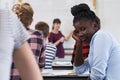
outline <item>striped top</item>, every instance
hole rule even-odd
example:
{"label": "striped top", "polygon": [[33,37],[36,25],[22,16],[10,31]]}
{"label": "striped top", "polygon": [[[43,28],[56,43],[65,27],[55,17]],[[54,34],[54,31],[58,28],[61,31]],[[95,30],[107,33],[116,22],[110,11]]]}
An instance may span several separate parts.
{"label": "striped top", "polygon": [[[82,55],[84,60],[88,57],[89,51],[89,44],[87,43],[82,43]],[[74,48],[72,55],[71,61],[72,65],[74,62],[76,51],[77,45],[76,47],[77,43],[75,43]]]}
{"label": "striped top", "polygon": [[0,80],[9,80],[10,74],[10,68],[12,61],[12,57],[14,50],[18,48],[27,40],[28,40],[29,36],[25,29],[21,23],[18,19],[16,15],[15,14],[8,10],[6,10],[0,9]]}
{"label": "striped top", "polygon": [[51,43],[47,43],[46,46],[46,48],[45,53],[46,51],[45,56],[45,69],[52,69],[52,63],[55,58],[56,52],[57,49],[55,45]]}

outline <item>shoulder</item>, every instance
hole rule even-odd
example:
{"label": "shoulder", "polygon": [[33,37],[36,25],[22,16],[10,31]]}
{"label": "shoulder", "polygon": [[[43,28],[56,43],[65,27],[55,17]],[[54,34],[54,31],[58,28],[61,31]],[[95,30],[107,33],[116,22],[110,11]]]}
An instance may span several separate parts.
{"label": "shoulder", "polygon": [[6,9],[1,9],[0,7],[0,15],[3,15],[0,17],[7,16],[9,19],[9,16],[16,16],[17,18],[17,15],[10,10]]}
{"label": "shoulder", "polygon": [[56,47],[53,43],[46,43],[46,46],[50,47],[49,46],[57,48]]}
{"label": "shoulder", "polygon": [[38,31],[30,29],[29,28],[28,32],[30,36],[30,39],[28,41],[29,43],[33,43],[39,45],[43,45],[44,43],[44,37],[41,31]]}
{"label": "shoulder", "polygon": [[31,35],[42,36],[43,36],[43,32],[38,30],[29,29],[28,31]]}
{"label": "shoulder", "polygon": [[[9,23],[9,14],[8,10],[6,10],[0,9],[0,20],[1,26],[0,27],[4,27],[5,25],[5,27],[9,27],[10,26]],[[8,26],[6,26],[6,25],[7,25]]]}
{"label": "shoulder", "polygon": [[112,38],[112,36],[108,31],[102,30],[100,30],[96,32],[93,36],[93,38],[104,38],[102,39],[106,38],[104,39],[108,38],[108,39]]}
{"label": "shoulder", "polygon": [[60,30],[58,34],[62,35],[64,38],[64,36]]}
{"label": "shoulder", "polygon": [[46,48],[57,49],[55,45],[51,43],[46,43]]}
{"label": "shoulder", "polygon": [[0,8],[0,13],[2,14],[6,14],[7,13],[8,14],[13,12],[7,9],[4,9]]}
{"label": "shoulder", "polygon": [[51,32],[49,33],[49,37],[54,36],[54,34],[55,33]]}
{"label": "shoulder", "polygon": [[59,30],[59,34],[62,34],[61,30],[60,32]]}
{"label": "shoulder", "polygon": [[0,10],[0,20],[5,23],[9,23],[10,25],[11,19],[12,17],[9,16],[13,15],[9,10],[1,9]]}
{"label": "shoulder", "polygon": [[112,43],[113,37],[108,31],[102,30],[100,30],[96,32],[93,36],[91,40],[91,44],[96,43],[103,43],[107,42],[108,43]]}
{"label": "shoulder", "polygon": [[39,45],[44,44],[44,37],[42,32],[40,31],[29,29],[28,31],[30,35],[30,39],[27,41],[30,43],[35,42],[33,41],[37,41],[35,43],[39,44],[41,44]]}
{"label": "shoulder", "polygon": [[23,24],[21,23],[16,14],[14,14],[11,10],[1,9],[0,10],[0,17],[1,19],[0,20],[2,25],[8,28],[9,30],[10,28],[10,30],[13,35],[14,37],[14,35],[18,35],[21,31],[25,31],[24,28]]}

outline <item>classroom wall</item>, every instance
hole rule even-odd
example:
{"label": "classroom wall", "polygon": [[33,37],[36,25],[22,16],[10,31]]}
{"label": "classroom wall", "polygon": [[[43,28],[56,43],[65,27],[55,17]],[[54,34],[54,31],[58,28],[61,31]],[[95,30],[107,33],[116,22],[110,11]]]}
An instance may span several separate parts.
{"label": "classroom wall", "polygon": [[120,42],[120,8],[119,10],[120,6],[120,0],[97,0],[97,7],[96,11],[98,16],[99,16],[101,20],[102,28],[103,28],[109,31],[116,37],[119,42]]}
{"label": "classroom wall", "polygon": [[[34,3],[33,0],[28,0],[26,1],[30,1],[30,2],[34,8],[35,12],[36,12],[34,18],[35,18],[35,22],[33,23],[31,27],[34,27],[34,24],[36,24],[36,22],[42,20],[42,21],[46,21],[49,25],[51,28],[52,26],[52,22],[53,18],[57,18],[56,17],[60,18],[62,22],[61,27],[60,29],[66,37],[68,33],[73,29],[72,22],[73,17],[70,12],[70,8],[74,5],[80,3],[86,2],[90,6],[93,11],[94,9],[92,5],[92,0],[34,0]],[[119,2],[120,4],[120,0],[96,0],[97,2],[95,11],[98,16],[100,17],[101,21],[101,27],[109,31],[116,37],[119,42],[120,42],[120,35],[119,37],[120,31],[119,31],[120,29],[120,23],[119,21],[120,17],[119,13],[120,15],[120,9],[119,9],[120,7]],[[74,41],[71,37],[70,41],[64,43],[64,47],[71,48],[72,48],[74,44]],[[38,6],[37,8],[34,6]]]}
{"label": "classroom wall", "polygon": [[[92,0],[22,0],[25,2],[29,2],[32,6],[35,12],[34,16],[34,20],[32,25],[31,28],[34,28],[34,25],[39,21],[44,21],[48,23],[50,27],[52,27],[52,23],[53,19],[58,17],[59,18],[60,18],[62,22],[61,26],[61,30],[65,36],[72,30],[73,30],[72,21],[73,17],[70,12],[70,8],[74,5],[82,2],[88,2],[89,6],[94,10],[93,6],[91,6],[92,4]],[[103,28],[109,31],[116,37],[119,42],[120,42],[120,35],[119,37],[120,31],[119,31],[120,29],[120,23],[119,21],[120,17],[119,13],[120,15],[120,9],[119,9],[120,7],[119,2],[120,4],[120,0],[96,0],[97,2],[96,8],[95,10],[96,14],[100,17],[101,21],[101,24],[102,28]],[[73,48],[74,42],[74,41],[71,37],[70,41],[66,42],[65,41],[64,47],[69,48]],[[17,0],[3,0],[1,1],[6,1],[10,2],[7,4],[12,4],[17,2]],[[3,4],[2,4],[3,6],[5,5]]]}
{"label": "classroom wall", "polygon": [[12,5],[16,2],[13,0],[0,0],[0,7],[3,8],[11,9]]}
{"label": "classroom wall", "polygon": [[[30,2],[34,9],[35,13],[34,19],[35,19],[31,27],[32,28],[34,28],[34,26],[36,23],[36,22],[40,21],[44,21],[48,23],[50,27],[50,32],[52,28],[52,23],[54,18],[60,18],[61,22],[62,22],[61,25],[60,29],[62,33],[66,36],[68,36],[71,31],[73,31],[74,27],[73,26],[72,19],[73,21],[73,16],[71,15],[71,11],[70,11],[72,6],[77,5],[75,4],[86,2],[91,8],[92,9],[93,9],[92,2],[92,0],[33,0],[35,1],[31,0],[24,0],[25,2],[28,1]],[[69,41],[65,42],[64,43],[64,47],[67,48],[73,48],[74,46],[74,40],[71,38]]]}

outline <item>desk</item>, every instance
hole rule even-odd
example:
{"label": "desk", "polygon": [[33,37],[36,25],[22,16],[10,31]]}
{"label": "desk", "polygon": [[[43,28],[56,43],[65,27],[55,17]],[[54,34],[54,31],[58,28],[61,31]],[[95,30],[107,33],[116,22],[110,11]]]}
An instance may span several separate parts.
{"label": "desk", "polygon": [[69,75],[71,76],[43,76],[44,80],[87,80],[88,76],[73,76]]}
{"label": "desk", "polygon": [[73,66],[53,66],[51,67],[55,70],[72,70],[73,68]]}
{"label": "desk", "polygon": [[69,62],[67,61],[62,61],[64,62],[60,61],[56,62],[58,61],[54,62],[53,61],[52,68],[55,70],[73,70],[73,67],[70,61]]}
{"label": "desk", "polygon": [[43,76],[44,80],[86,80],[88,78],[89,74],[83,74],[79,75],[73,74],[69,74],[73,71],[71,70],[54,70],[48,73],[43,73]]}

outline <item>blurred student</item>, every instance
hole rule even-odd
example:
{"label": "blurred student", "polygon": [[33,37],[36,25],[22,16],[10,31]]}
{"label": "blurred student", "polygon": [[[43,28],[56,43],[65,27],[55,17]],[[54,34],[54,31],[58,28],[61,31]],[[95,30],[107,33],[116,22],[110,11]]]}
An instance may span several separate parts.
{"label": "blurred student", "polygon": [[49,42],[50,42],[56,45],[57,48],[56,57],[60,58],[64,58],[65,54],[63,45],[64,41],[68,41],[70,38],[72,34],[72,32],[66,37],[63,35],[59,29],[60,29],[61,22],[59,18],[55,18],[53,21],[52,33],[51,31],[49,37]]}
{"label": "blurred student", "polygon": [[12,57],[13,59],[15,64],[19,71],[21,75],[22,80],[42,80],[41,74],[40,73],[39,68],[36,62],[33,54],[27,42],[27,41],[29,38],[29,36],[25,29],[18,19],[17,16],[10,11],[5,9],[1,9],[0,7],[0,80],[10,80],[10,69],[12,61]]}
{"label": "blurred student", "polygon": [[[33,12],[34,14],[32,7],[29,5],[25,5],[21,4],[21,7],[19,12],[18,17],[23,24],[26,29],[28,32],[30,36],[30,39],[28,41],[29,44],[31,49],[32,49],[33,52],[35,56],[37,62],[41,71],[44,69],[45,63],[45,49],[44,40],[45,42],[43,35],[44,34],[40,31],[30,29],[29,27],[31,24],[33,20]],[[17,79],[15,78],[20,79],[20,77],[19,73],[15,67],[14,63],[12,66],[13,70],[12,68],[12,77],[10,78],[15,79]]]}
{"label": "blurred student", "polygon": [[48,42],[49,29],[49,25],[45,22],[41,21],[39,22],[35,25],[35,29],[38,30],[43,31],[44,36],[46,40],[46,44],[45,55],[45,68],[44,69],[49,71],[52,70],[52,63],[55,58],[56,52],[57,49],[55,44]]}
{"label": "blurred student", "polygon": [[[78,40],[76,52],[79,53],[75,55],[75,63],[74,61],[75,70],[77,74],[81,74],[87,70],[89,69],[90,71],[90,78],[87,80],[119,80],[120,78],[119,74],[119,70],[120,64],[118,64],[120,61],[120,45],[116,39],[108,32],[99,28],[101,27],[99,26],[98,25],[95,20],[96,20],[96,16],[94,12],[89,9],[91,8],[86,8],[87,4],[81,4],[74,6],[71,8],[71,12],[74,17],[73,22],[73,23],[75,30],[76,37],[78,37],[79,41]],[[82,55],[80,52],[80,50],[81,42],[78,42],[81,41],[90,43],[90,48],[88,58],[85,60],[83,60]]]}

